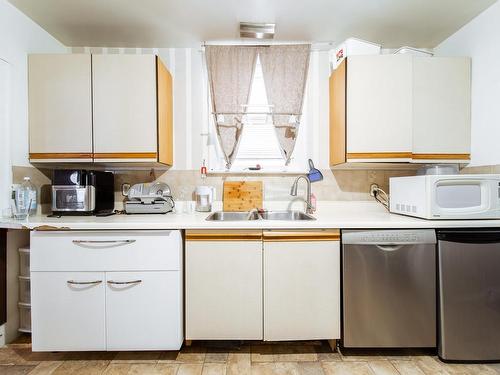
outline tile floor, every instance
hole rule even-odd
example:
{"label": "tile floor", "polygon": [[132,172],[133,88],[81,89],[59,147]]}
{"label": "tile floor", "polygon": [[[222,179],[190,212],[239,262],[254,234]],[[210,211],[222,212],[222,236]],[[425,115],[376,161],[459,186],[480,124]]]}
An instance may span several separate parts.
{"label": "tile floor", "polygon": [[25,338],[0,349],[0,375],[37,374],[60,374],[117,375],[121,374],[188,375],[248,374],[255,375],[289,374],[294,375],[335,375],[339,374],[368,375],[427,375],[431,374],[456,375],[478,374],[491,375],[500,374],[500,364],[475,364],[463,365],[442,363],[431,353],[420,352],[350,353],[333,353],[326,341],[316,341],[295,343],[213,342],[193,342],[192,347],[183,347],[179,352],[83,352],[61,353],[32,353],[29,339]]}

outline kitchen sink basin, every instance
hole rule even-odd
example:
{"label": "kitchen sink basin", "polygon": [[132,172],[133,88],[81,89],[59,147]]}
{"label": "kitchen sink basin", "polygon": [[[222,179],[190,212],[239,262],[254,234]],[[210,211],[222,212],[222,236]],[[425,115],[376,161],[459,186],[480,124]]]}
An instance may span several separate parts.
{"label": "kitchen sink basin", "polygon": [[218,211],[209,215],[206,219],[208,221],[237,221],[258,220],[259,216],[256,211],[250,212],[252,213],[246,212],[232,212],[222,211]]}
{"label": "kitchen sink basin", "polygon": [[314,217],[301,211],[292,210],[290,211],[265,211],[259,214],[263,220],[271,220],[294,221],[315,220]]}
{"label": "kitchen sink basin", "polygon": [[208,221],[236,221],[259,220],[272,220],[293,221],[316,220],[313,216],[300,211],[265,211],[257,213],[257,211],[247,212],[236,212],[218,211],[211,214],[205,219]]}

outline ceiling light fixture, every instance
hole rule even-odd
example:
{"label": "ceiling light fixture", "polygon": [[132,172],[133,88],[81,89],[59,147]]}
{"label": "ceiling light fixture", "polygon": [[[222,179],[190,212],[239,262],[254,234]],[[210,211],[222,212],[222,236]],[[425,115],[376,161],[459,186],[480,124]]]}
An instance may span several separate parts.
{"label": "ceiling light fixture", "polygon": [[244,22],[240,22],[240,38],[267,39],[273,39],[275,32],[275,23],[258,23]]}

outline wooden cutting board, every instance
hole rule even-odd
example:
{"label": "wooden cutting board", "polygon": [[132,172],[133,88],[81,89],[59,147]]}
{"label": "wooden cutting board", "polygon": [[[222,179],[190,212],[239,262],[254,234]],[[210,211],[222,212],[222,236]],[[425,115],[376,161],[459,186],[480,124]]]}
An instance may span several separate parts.
{"label": "wooden cutting board", "polygon": [[241,211],[248,211],[254,208],[263,208],[263,185],[262,181],[225,181],[223,187],[223,210],[236,212]]}

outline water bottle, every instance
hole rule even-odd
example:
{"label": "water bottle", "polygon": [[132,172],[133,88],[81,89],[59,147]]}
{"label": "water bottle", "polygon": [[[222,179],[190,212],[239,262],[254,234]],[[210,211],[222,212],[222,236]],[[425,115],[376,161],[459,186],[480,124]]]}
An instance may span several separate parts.
{"label": "water bottle", "polygon": [[24,177],[24,182],[18,186],[15,192],[15,199],[17,215],[18,218],[22,218],[28,215],[35,215],[37,210],[37,191],[35,186],[31,182],[30,177]]}

